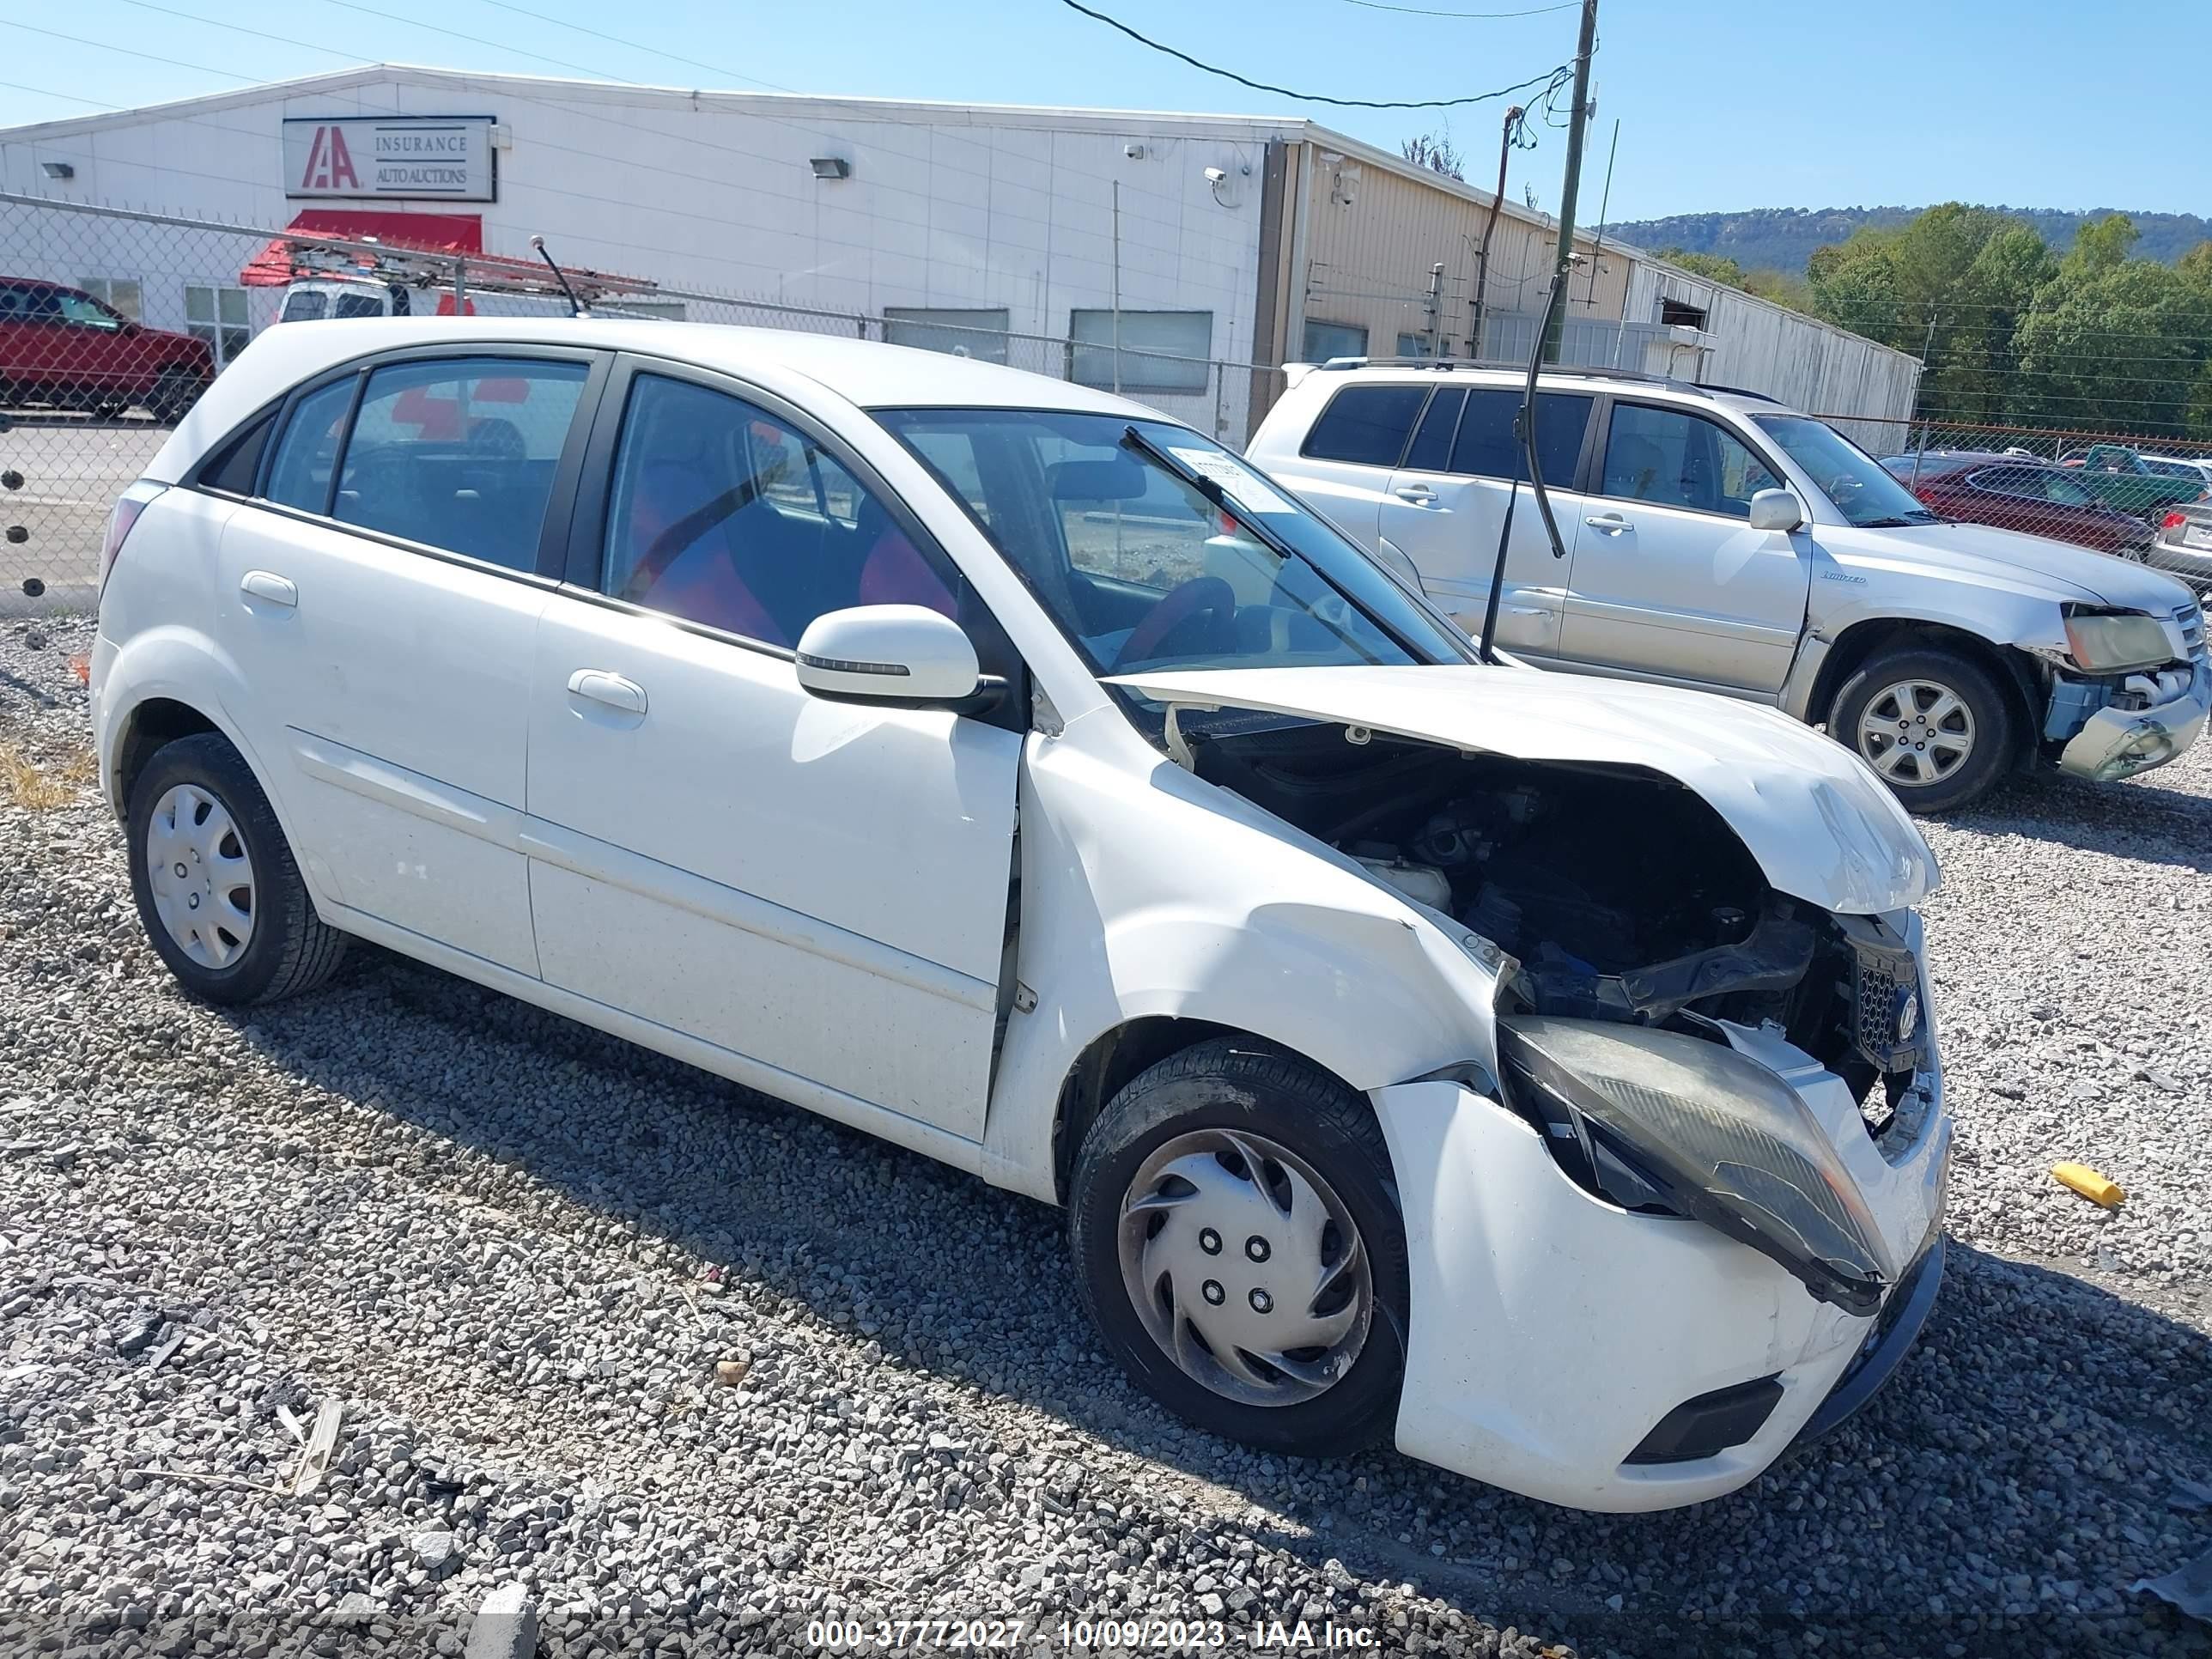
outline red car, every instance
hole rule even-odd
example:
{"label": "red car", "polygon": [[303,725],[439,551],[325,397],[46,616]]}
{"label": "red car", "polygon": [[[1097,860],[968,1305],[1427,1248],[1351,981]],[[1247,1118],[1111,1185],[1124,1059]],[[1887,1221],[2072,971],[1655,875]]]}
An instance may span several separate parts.
{"label": "red car", "polygon": [[188,410],[214,377],[213,356],[208,344],[189,335],[150,329],[130,319],[81,290],[38,280],[0,277],[0,408],[34,404],[108,414],[143,405],[161,423],[173,423]]}
{"label": "red car", "polygon": [[2152,532],[2143,520],[2109,506],[2060,467],[2031,458],[1990,452],[1934,451],[1886,458],[1882,464],[1929,508],[1945,517],[2042,536],[2140,560],[2150,546]]}

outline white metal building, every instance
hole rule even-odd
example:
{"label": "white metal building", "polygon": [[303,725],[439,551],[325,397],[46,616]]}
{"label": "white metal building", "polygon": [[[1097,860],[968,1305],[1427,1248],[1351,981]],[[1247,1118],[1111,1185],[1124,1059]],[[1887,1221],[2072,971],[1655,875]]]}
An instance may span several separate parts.
{"label": "white metal building", "polygon": [[[1242,368],[1332,355],[1523,349],[1557,243],[1553,222],[1507,201],[1484,248],[1491,196],[1302,119],[978,106],[681,90],[378,64],[142,109],[0,130],[0,190],[62,201],[157,209],[195,218],[521,258],[541,234],[563,264],[647,277],[668,287],[840,313],[866,333],[978,354],[1126,390],[1237,441],[1274,394],[1278,377]],[[1909,413],[1920,365],[1854,335],[1691,277],[1633,250],[1578,234],[1566,355],[1592,363],[1702,372],[1825,413],[1873,416]],[[275,314],[275,300],[219,238],[185,271],[143,225],[75,216],[66,238],[33,230],[38,214],[0,215],[0,272],[81,285],[153,326],[191,329],[227,356]]]}

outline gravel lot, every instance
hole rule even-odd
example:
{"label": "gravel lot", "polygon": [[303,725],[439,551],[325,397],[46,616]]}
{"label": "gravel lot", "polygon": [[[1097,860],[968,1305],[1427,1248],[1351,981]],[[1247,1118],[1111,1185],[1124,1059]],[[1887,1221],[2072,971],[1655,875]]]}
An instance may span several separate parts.
{"label": "gravel lot", "polygon": [[[2212,1632],[2130,1586],[2212,1547],[2212,1514],[2168,1501],[2178,1480],[2212,1480],[2212,749],[2138,782],[2099,791],[2040,779],[1930,833],[1948,879],[1929,916],[1959,1136],[1950,1279],[1923,1342],[1888,1392],[1846,1431],[1727,1500],[1668,1516],[1588,1517],[1511,1498],[1382,1452],[1338,1464],[1285,1464],[1182,1431],[1120,1381],[1083,1326],[1054,1212],[384,953],[362,949],[326,992],[241,1018],[186,1001],[141,940],[114,825],[88,793],[29,811],[0,783],[0,1651],[458,1653],[487,1590],[523,1584],[543,1619],[542,1652],[803,1652],[809,1617],[1023,1617],[1055,1639],[1063,1615],[1223,1617],[1241,1654],[1254,1620],[1334,1617],[1389,1650],[1457,1655],[2212,1655]],[[88,623],[0,625],[0,738],[62,776],[85,738],[83,697],[65,667]],[[331,1401],[343,1413],[320,1489],[291,1495],[302,1429]],[[2109,1215],[2050,1182],[2059,1157],[2095,1164],[2131,1194]]]}

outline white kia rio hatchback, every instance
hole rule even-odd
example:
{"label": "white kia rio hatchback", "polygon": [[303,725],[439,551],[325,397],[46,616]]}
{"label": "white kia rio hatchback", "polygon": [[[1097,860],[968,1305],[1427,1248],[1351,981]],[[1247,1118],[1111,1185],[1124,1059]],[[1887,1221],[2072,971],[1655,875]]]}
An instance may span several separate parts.
{"label": "white kia rio hatchback", "polygon": [[1645,1510],[1723,1494],[1857,1407],[1897,1366],[1935,1297],[1949,1138],[1916,909],[1936,870],[1912,823],[1857,758],[1778,712],[1691,693],[1478,664],[1461,631],[1283,489],[1201,434],[1109,394],[947,356],[798,334],[581,319],[350,321],[266,333],[216,382],[118,505],[106,541],[91,700],[105,788],[125,829],[135,897],[155,948],[195,994],[242,1004],[308,990],[358,935],[1067,1208],[1075,1273],[1103,1345],[1141,1386],[1196,1425],[1279,1452],[1336,1454],[1388,1434],[1408,1454],[1555,1504]]}

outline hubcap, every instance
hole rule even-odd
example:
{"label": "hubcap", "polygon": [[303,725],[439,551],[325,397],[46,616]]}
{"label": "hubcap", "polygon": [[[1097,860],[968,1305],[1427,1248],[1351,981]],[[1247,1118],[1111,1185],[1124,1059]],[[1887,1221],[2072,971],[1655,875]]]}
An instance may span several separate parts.
{"label": "hubcap", "polygon": [[212,793],[196,786],[183,783],[169,789],[156,804],[147,832],[147,872],[155,912],[173,941],[194,962],[214,969],[229,966],[251,942],[254,922],[254,876],[245,846],[228,809]]}
{"label": "hubcap", "polygon": [[[1128,1186],[1121,1210],[1118,1242],[1125,1288],[1146,1331],[1185,1374],[1218,1395],[1247,1404],[1278,1407],[1310,1399],[1335,1384],[1358,1358],[1371,1322],[1374,1295],[1370,1268],[1349,1211],[1325,1179],[1288,1150],[1259,1135],[1224,1129],[1202,1129],[1171,1138],[1146,1158]],[[1223,1239],[1243,1241],[1224,1251]]]}
{"label": "hubcap", "polygon": [[1857,738],[1863,756],[1886,781],[1905,787],[1923,787],[1940,782],[1955,774],[1972,753],[1976,733],[1974,718],[1967,704],[1948,686],[1922,679],[1897,682],[1881,690],[1864,708]]}

